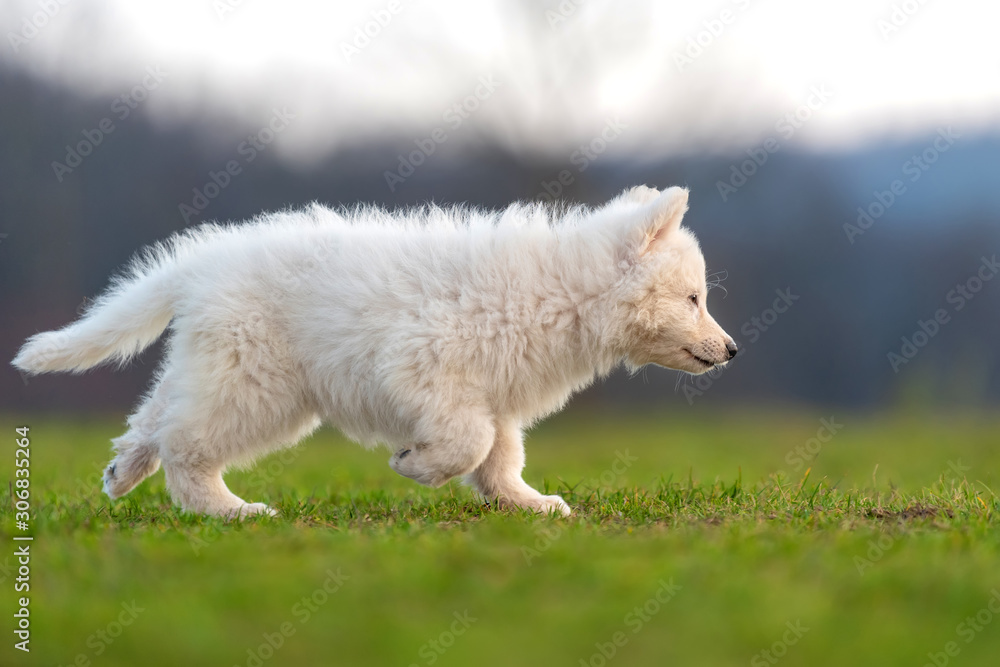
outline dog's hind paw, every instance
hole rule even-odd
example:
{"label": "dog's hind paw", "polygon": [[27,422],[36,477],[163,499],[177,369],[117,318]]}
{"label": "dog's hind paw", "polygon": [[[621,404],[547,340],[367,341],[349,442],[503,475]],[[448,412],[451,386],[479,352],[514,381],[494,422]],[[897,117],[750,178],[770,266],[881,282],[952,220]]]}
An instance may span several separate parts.
{"label": "dog's hind paw", "polygon": [[116,478],[117,463],[113,462],[104,469],[102,491],[112,499],[116,499],[123,495],[123,490],[119,487],[123,486],[120,480]]}

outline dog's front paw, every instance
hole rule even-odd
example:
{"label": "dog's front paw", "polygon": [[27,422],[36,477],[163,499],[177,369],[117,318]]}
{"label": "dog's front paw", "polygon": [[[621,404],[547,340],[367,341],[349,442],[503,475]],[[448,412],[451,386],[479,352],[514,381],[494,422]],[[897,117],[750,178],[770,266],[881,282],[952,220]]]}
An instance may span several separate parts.
{"label": "dog's front paw", "polygon": [[572,514],[570,506],[558,495],[545,496],[539,494],[531,496],[522,495],[515,498],[501,496],[497,498],[497,505],[502,508],[518,508],[531,510],[541,514],[550,514],[554,513],[561,516],[568,516]]}
{"label": "dog's front paw", "polygon": [[432,467],[426,465],[425,457],[421,456],[422,445],[417,445],[411,448],[403,448],[394,453],[389,461],[390,468],[400,475],[414,480],[423,485],[434,487],[438,487],[446,483],[451,477]]}
{"label": "dog's front paw", "polygon": [[561,516],[569,516],[573,513],[570,507],[559,495],[552,495],[548,496],[541,496],[534,508],[537,512],[547,514],[555,513]]}
{"label": "dog's front paw", "polygon": [[238,520],[252,516],[260,515],[271,516],[277,516],[278,512],[271,508],[264,503],[248,503],[230,509],[219,512],[220,516],[228,520]]}

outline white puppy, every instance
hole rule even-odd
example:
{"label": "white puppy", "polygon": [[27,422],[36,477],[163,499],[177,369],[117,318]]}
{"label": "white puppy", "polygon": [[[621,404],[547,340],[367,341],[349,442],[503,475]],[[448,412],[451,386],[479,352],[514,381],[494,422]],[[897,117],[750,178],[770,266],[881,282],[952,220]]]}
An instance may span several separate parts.
{"label": "white puppy", "polygon": [[483,496],[500,504],[569,514],[569,507],[559,496],[544,496],[523,481],[522,428],[563,406],[570,395],[623,362],[634,369],[650,363],[699,374],[734,357],[737,346],[707,312],[705,265],[695,237],[681,225],[689,194],[677,186],[661,192],[642,186],[627,191],[599,209],[573,208],[558,214],[541,205],[515,204],[500,212],[430,207],[394,213],[370,207],[342,213],[319,206],[265,216],[251,223],[231,226],[204,225],[147,250],[74,325],[31,337],[12,363],[24,372],[82,371],[105,361],[125,362],[171,328],[168,352],[151,391],[128,421],[129,430],[114,441],[117,454],[105,472],[104,491],[119,498],[163,465],[171,497],[185,510],[231,517],[272,511],[262,503],[247,503],[227,489],[222,474],[231,464],[244,464],[279,447],[293,445],[325,420],[365,445],[388,444],[396,451],[388,463],[397,473],[433,487],[463,475]]}

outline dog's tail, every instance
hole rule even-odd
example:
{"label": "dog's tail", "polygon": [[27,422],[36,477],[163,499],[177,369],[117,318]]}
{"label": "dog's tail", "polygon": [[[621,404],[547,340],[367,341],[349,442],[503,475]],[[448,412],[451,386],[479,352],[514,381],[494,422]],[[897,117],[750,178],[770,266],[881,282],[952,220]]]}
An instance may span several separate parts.
{"label": "dog's tail", "polygon": [[136,261],[127,275],[119,279],[91,306],[80,320],[59,330],[36,334],[28,339],[12,362],[15,367],[29,374],[64,371],[78,373],[104,362],[115,362],[123,364],[154,342],[168,326],[173,316],[176,297],[176,267],[171,251],[161,247],[145,258]]}

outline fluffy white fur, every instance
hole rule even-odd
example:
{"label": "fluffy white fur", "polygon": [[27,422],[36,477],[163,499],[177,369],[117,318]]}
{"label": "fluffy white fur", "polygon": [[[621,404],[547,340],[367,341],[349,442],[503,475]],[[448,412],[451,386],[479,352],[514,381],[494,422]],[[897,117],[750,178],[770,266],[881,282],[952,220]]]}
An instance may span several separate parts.
{"label": "fluffy white fur", "polygon": [[114,499],[126,493],[163,464],[171,497],[185,510],[231,517],[272,511],[263,503],[245,503],[222,482],[225,469],[300,440],[325,420],[366,446],[389,444],[393,471],[433,487],[461,475],[487,499],[544,512],[571,512],[561,497],[542,495],[523,481],[522,428],[562,407],[570,396],[623,361],[633,369],[651,363],[698,374],[730,360],[736,345],[706,311],[705,263],[694,236],[679,225],[687,207],[687,190],[674,187],[662,192],[640,185],[597,209],[573,208],[558,213],[540,205],[515,204],[500,212],[434,206],[394,213],[372,208],[338,212],[321,206],[264,216],[250,223],[230,226],[204,225],[146,251],[75,324],[30,338],[12,363],[24,372],[81,371],[107,361],[124,363],[171,328],[168,352],[151,391],[128,421],[129,430],[115,441],[116,456],[105,472],[104,491]]}

